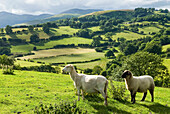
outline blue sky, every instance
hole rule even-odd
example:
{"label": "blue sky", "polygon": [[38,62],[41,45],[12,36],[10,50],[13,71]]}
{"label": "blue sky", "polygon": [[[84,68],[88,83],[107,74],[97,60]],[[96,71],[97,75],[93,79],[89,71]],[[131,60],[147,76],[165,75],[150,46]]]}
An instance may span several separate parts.
{"label": "blue sky", "polygon": [[0,11],[5,11],[18,14],[40,14],[44,13],[57,14],[66,10],[75,8],[90,9],[100,9],[106,10],[129,9],[133,9],[137,7],[153,7],[159,9],[169,9],[170,11],[170,0],[0,0]]}

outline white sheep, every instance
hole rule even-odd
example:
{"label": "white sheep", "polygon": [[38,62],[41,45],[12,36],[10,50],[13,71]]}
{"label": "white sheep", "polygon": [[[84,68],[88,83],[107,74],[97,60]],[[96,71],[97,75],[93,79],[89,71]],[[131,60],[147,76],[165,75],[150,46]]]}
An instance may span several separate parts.
{"label": "white sheep", "polygon": [[73,65],[67,65],[63,68],[63,72],[69,72],[71,78],[74,82],[74,86],[77,88],[78,92],[78,102],[80,99],[80,90],[81,90],[83,101],[84,99],[84,97],[83,90],[88,93],[93,93],[100,92],[104,98],[104,104],[107,105],[107,91],[108,83],[107,79],[103,76],[95,75],[77,74],[77,73]]}
{"label": "white sheep", "polygon": [[130,91],[131,95],[131,101],[134,105],[135,101],[136,92],[142,92],[144,93],[143,97],[141,101],[144,101],[146,97],[147,93],[147,90],[149,90],[152,98],[151,100],[153,103],[154,99],[154,89],[155,85],[152,77],[148,75],[141,76],[137,77],[133,76],[131,72],[127,70],[126,69],[122,75],[122,78],[126,79],[125,80],[126,88]]}

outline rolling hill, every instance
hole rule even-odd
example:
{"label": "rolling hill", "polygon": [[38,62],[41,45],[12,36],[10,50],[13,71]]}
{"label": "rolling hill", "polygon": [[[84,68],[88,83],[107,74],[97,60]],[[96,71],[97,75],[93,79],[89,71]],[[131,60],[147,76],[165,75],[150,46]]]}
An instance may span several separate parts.
{"label": "rolling hill", "polygon": [[31,25],[44,23],[54,21],[61,19],[64,19],[68,18],[77,17],[87,14],[94,12],[103,11],[99,9],[69,9],[71,10],[67,10],[63,12],[62,12],[59,14],[46,18],[42,19],[38,19],[26,22],[27,23],[21,23],[24,25]]}
{"label": "rolling hill", "polygon": [[33,20],[41,19],[46,18],[51,16],[53,15],[48,14],[34,15],[22,14],[24,15],[19,15],[7,12],[0,12],[0,23],[1,21],[0,26],[1,28],[6,26],[7,25],[12,25],[10,26],[17,24],[27,22]]}

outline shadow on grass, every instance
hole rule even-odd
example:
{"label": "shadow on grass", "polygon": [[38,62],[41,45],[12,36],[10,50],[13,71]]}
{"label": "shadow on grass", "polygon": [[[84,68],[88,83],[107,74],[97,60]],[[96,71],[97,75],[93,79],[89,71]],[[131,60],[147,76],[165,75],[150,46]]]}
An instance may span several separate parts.
{"label": "shadow on grass", "polygon": [[166,114],[170,113],[170,107],[166,105],[163,105],[159,103],[153,103],[152,105],[140,104],[143,106],[147,108],[153,112],[158,113],[162,113]]}
{"label": "shadow on grass", "polygon": [[96,103],[97,104],[91,104],[92,107],[98,111],[94,114],[104,114],[102,113],[106,114],[110,114],[110,112],[114,113],[125,114],[130,114],[130,113],[120,109],[117,109],[116,107],[108,105],[108,106],[101,105]]}
{"label": "shadow on grass", "polygon": [[[110,114],[111,112],[114,113],[129,114],[131,114],[129,112],[119,109],[115,108],[117,107],[111,106],[111,104],[115,103],[113,102],[110,104],[107,105],[109,106],[105,106],[104,103],[104,98],[99,97],[98,95],[93,95],[95,96],[87,96],[85,97],[93,108],[98,111],[94,113],[97,114],[104,114],[102,113],[106,114]],[[102,105],[100,104],[103,103]],[[110,101],[108,102],[110,103]]]}

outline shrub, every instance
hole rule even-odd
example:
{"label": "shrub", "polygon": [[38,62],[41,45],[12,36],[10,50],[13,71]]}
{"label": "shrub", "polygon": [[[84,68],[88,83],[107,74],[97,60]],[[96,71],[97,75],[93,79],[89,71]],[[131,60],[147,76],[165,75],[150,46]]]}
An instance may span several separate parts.
{"label": "shrub", "polygon": [[124,100],[126,101],[128,97],[126,96],[125,95],[126,89],[124,85],[125,84],[114,85],[111,79],[110,81],[110,87],[112,88],[109,88],[110,94],[112,95],[110,95],[113,99],[121,101]]}
{"label": "shrub", "polygon": [[3,74],[7,74],[14,75],[14,70],[11,68],[10,68],[6,70],[3,70]]}
{"label": "shrub", "polygon": [[89,68],[88,68],[84,70],[84,73],[87,74],[92,74],[93,70]]}
{"label": "shrub", "polygon": [[98,47],[94,49],[96,50],[94,51],[99,52],[103,52],[102,48]]}
{"label": "shrub", "polygon": [[39,105],[41,106],[36,106],[34,110],[34,113],[39,114],[50,114],[48,113],[53,114],[87,114],[87,111],[83,109],[81,109],[77,106],[77,102],[75,101],[73,102],[62,102],[58,105],[55,104],[54,106],[50,104],[49,106],[42,104]]}

